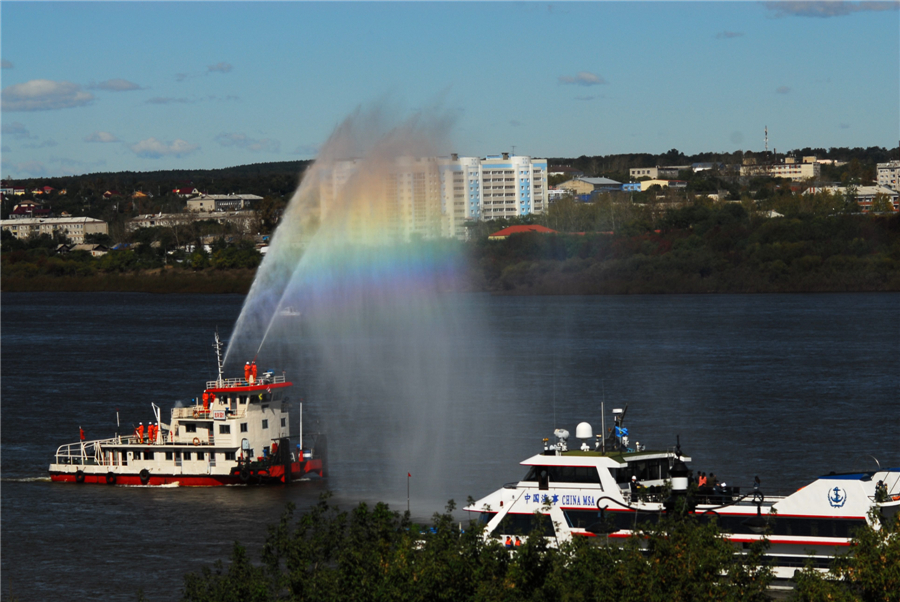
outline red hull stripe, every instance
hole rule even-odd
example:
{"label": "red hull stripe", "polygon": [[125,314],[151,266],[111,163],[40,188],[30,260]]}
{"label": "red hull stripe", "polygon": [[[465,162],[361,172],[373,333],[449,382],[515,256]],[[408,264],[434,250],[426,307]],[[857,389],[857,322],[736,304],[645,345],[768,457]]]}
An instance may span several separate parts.
{"label": "red hull stripe", "polygon": [[285,382],[283,383],[276,383],[256,385],[240,386],[234,387],[212,388],[206,389],[206,392],[218,393],[241,392],[264,392],[269,389],[283,388],[292,386],[292,382]]}
{"label": "red hull stripe", "polygon": [[[780,544],[795,545],[832,547],[837,546],[851,546],[850,542],[839,542],[829,541],[792,539],[790,540],[774,540],[770,538],[769,543],[775,545]],[[729,536],[726,540],[736,543],[751,543],[758,540],[758,538],[749,538]],[[617,533],[609,534],[608,537],[613,538],[628,538],[632,536],[632,533]],[[574,532],[571,534],[588,537],[598,537],[598,535],[587,532]]]}
{"label": "red hull stripe", "polygon": [[[146,484],[142,483],[139,475],[115,473],[116,477],[115,485],[132,486],[154,486],[169,485],[177,483],[184,487],[203,487],[247,484],[237,475],[152,475]],[[302,465],[296,462],[292,466],[292,479],[298,479],[309,473],[317,473],[322,477],[322,460],[309,460]],[[84,483],[109,485],[106,481],[106,473],[84,473]],[[283,466],[271,466],[267,473],[259,473],[260,477],[281,481],[284,474]],[[75,473],[57,473],[50,473],[51,481],[77,483]],[[257,483],[257,477],[251,477],[249,483]]]}

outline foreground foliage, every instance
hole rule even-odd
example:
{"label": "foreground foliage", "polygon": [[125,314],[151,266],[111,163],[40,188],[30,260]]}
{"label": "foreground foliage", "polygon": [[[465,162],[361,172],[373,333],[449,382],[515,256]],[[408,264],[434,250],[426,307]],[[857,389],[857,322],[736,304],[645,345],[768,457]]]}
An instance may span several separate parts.
{"label": "foreground foliage", "polygon": [[[269,528],[260,564],[252,563],[244,548],[236,543],[228,567],[221,563],[185,577],[183,601],[211,601],[444,600],[456,602],[467,600],[615,600],[620,601],[763,600],[772,573],[759,563],[765,544],[756,547],[746,559],[733,555],[733,547],[719,535],[715,525],[701,525],[692,519],[683,522],[663,521],[621,546],[603,538],[579,538],[556,549],[549,547],[546,539],[534,533],[512,552],[497,541],[483,539],[479,526],[472,524],[462,532],[450,513],[455,509],[451,501],[444,514],[436,514],[429,529],[411,523],[408,514],[397,513],[380,503],[371,508],[364,502],[350,512],[339,512],[324,495],[316,506],[295,520],[291,504],[278,524]],[[648,551],[641,551],[639,542],[646,538]]]}

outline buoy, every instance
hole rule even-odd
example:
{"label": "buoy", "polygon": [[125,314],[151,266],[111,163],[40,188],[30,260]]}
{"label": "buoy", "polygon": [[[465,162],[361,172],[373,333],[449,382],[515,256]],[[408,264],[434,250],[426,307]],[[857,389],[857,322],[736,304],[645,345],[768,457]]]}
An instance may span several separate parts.
{"label": "buoy", "polygon": [[139,474],[141,483],[145,485],[149,482],[150,478],[150,474],[148,470],[146,469],[142,469]]}
{"label": "buoy", "polygon": [[76,483],[83,483],[85,480],[85,475],[83,471],[79,469],[79,470],[76,471],[75,476]]}
{"label": "buoy", "polygon": [[110,485],[115,485],[116,481],[116,475],[112,472],[108,472],[106,476],[106,483]]}
{"label": "buoy", "polygon": [[200,445],[200,441],[198,437],[194,437],[193,440],[193,445],[196,446]]}
{"label": "buoy", "polygon": [[193,414],[193,418],[197,419],[198,417],[199,419],[200,412],[199,414],[199,409],[195,408],[194,407]]}

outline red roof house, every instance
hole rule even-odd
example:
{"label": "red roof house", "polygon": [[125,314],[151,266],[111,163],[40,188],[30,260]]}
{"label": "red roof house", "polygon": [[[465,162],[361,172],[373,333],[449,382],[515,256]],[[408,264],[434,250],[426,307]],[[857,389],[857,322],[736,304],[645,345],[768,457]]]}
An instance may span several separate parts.
{"label": "red roof house", "polygon": [[489,240],[503,240],[514,234],[519,234],[529,232],[535,232],[543,234],[558,233],[554,230],[540,225],[520,225],[507,227],[488,236]]}

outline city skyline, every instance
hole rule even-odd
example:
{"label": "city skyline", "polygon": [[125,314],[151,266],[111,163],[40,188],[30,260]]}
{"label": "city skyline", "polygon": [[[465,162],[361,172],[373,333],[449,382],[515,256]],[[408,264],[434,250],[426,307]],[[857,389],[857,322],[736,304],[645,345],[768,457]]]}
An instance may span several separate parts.
{"label": "city skyline", "polygon": [[86,3],[10,2],[2,3],[2,176],[16,178],[50,177],[98,172],[220,168],[260,162],[313,159],[336,126],[357,109],[383,104],[388,119],[402,120],[419,111],[439,112],[453,123],[445,152],[474,157],[508,151],[535,157],[570,157],[640,152],[663,153],[674,147],[685,153],[762,151],[767,125],[770,148],[896,146],[900,133],[900,2],[764,2],[389,3],[107,2]]}

